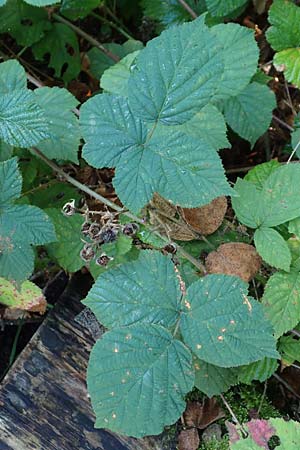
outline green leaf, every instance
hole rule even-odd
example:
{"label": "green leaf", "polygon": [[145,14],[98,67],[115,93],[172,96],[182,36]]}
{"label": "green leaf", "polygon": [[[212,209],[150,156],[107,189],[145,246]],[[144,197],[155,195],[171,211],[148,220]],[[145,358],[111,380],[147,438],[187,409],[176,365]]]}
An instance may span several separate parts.
{"label": "green leaf", "polygon": [[27,83],[26,74],[24,69],[18,61],[14,60],[10,60],[4,62],[0,64],[0,94],[6,94],[10,93],[15,90],[25,90],[27,87]]}
{"label": "green leaf", "polygon": [[244,6],[248,1],[249,0],[228,0],[225,2],[222,0],[206,0],[206,4],[209,11],[211,15],[216,16],[221,16],[221,17],[230,15],[233,12],[237,9]]}
{"label": "green leaf", "polygon": [[199,358],[209,363],[222,367],[234,367],[256,361],[264,357],[277,358],[278,354],[275,348],[275,341],[272,335],[272,330],[271,326],[264,316],[264,311],[261,305],[253,299],[247,297],[247,289],[246,284],[236,277],[221,275],[209,275],[192,284],[188,289],[182,312],[180,326],[184,341]]}
{"label": "green leaf", "polygon": [[[226,99],[239,94],[246,88],[257,69],[257,65],[259,54],[258,46],[255,40],[253,31],[234,23],[216,25],[210,29],[211,33],[216,37],[223,49],[223,55],[225,67],[219,86],[219,91],[214,98],[214,102]],[[247,49],[247,58],[245,58],[245,49]],[[244,63],[241,65],[241,60]]]}
{"label": "green leaf", "polygon": [[296,86],[296,87],[300,88],[300,47],[296,48],[288,49],[278,52],[274,57],[273,63],[275,67],[278,71],[282,71],[283,67],[285,77],[288,81]]}
{"label": "green leaf", "polygon": [[204,24],[204,17],[164,31],[160,36],[150,41],[137,57],[136,63],[129,80],[129,102],[134,113],[148,121],[159,121],[168,125],[174,125],[183,123],[188,120],[203,107],[210,102],[218,89],[224,69],[222,57],[222,49],[213,34]]}
{"label": "green leaf", "polygon": [[278,367],[278,363],[276,359],[264,358],[261,360],[242,367],[238,368],[236,374],[240,383],[251,384],[252,380],[257,380],[263,382],[272,376]]}
{"label": "green leaf", "polygon": [[[94,76],[98,79],[100,79],[105,70],[114,65],[116,63],[111,58],[107,56],[97,48],[94,47],[86,53],[88,57],[90,62],[90,70]],[[128,40],[122,45],[114,43],[103,44],[104,47],[111,52],[122,59],[127,55],[135,51],[142,50],[143,46],[142,42],[135,40]]]}
{"label": "green leaf", "polygon": [[0,163],[0,250],[0,276],[20,282],[27,278],[33,272],[34,260],[34,254],[30,244],[41,245],[55,240],[55,235],[54,228],[49,218],[43,211],[36,207],[25,205],[14,205],[13,202],[19,195],[21,191],[21,180],[20,173],[17,166],[17,161],[14,157],[13,159]]}
{"label": "green leaf", "polygon": [[232,204],[234,211],[237,216],[238,220],[245,225],[251,228],[256,228],[260,226],[260,216],[258,213],[257,209],[261,202],[261,195],[259,191],[255,185],[251,182],[244,179],[238,179],[234,187],[234,189],[238,195],[238,196],[232,198]]}
{"label": "green leaf", "polygon": [[265,182],[271,173],[281,166],[281,165],[276,159],[260,164],[256,166],[252,169],[245,175],[244,180],[248,181],[254,184],[257,189],[261,190],[263,187]]}
{"label": "green leaf", "polygon": [[11,159],[0,163],[0,215],[5,207],[5,206],[9,204],[15,200],[20,196],[22,188],[22,178],[18,169],[18,162],[16,157]]}
{"label": "green leaf", "polygon": [[267,227],[273,227],[289,221],[299,216],[300,204],[299,188],[300,170],[300,166],[296,164],[285,164],[287,165],[281,166],[271,173],[264,183],[263,188],[259,191],[252,182],[242,180],[238,180],[235,186],[235,190],[239,196],[232,199],[233,207],[238,218],[244,224],[252,228],[256,228],[260,226]]}
{"label": "green leaf", "polygon": [[279,351],[285,364],[289,365],[294,363],[296,361],[300,361],[300,341],[294,337],[289,335],[290,336],[282,336],[279,341],[278,351]]}
{"label": "green leaf", "polygon": [[6,160],[11,158],[13,153],[13,147],[0,140],[0,162],[6,161]]}
{"label": "green leaf", "polygon": [[[159,325],[147,324],[137,324],[128,327],[120,328],[105,334],[95,345],[91,353],[87,375],[88,389],[96,416],[96,428],[107,428],[115,432],[136,437],[158,434],[162,431],[164,426],[172,424],[179,418],[185,407],[184,396],[193,388],[194,378],[191,353],[181,342],[173,338],[169,332]],[[105,364],[98,363],[105,360]]]}
{"label": "green leaf", "polygon": [[51,29],[51,24],[46,10],[29,5],[21,0],[8,0],[4,3],[0,4],[0,15],[1,19],[0,24],[0,33],[10,33],[17,41],[19,45],[26,46],[30,46],[41,39],[47,30]]}
{"label": "green leaf", "polygon": [[23,0],[27,3],[31,5],[39,7],[44,6],[52,5],[55,4],[60,3],[61,0]]}
{"label": "green leaf", "polygon": [[66,25],[59,23],[54,23],[51,28],[40,41],[33,45],[32,48],[34,55],[38,60],[43,60],[46,54],[50,53],[49,67],[53,68],[55,72],[55,76],[61,78],[66,82],[76,78],[81,68],[79,48],[76,34]]}
{"label": "green leaf", "polygon": [[255,231],[254,238],[255,245],[256,249],[265,262],[274,267],[278,269],[282,269],[288,272],[290,268],[291,260],[291,253],[288,246],[287,242],[283,238],[277,231],[271,228],[261,227]]}
{"label": "green leaf", "polygon": [[78,120],[72,110],[76,107],[78,102],[73,95],[66,90],[56,87],[51,88],[46,87],[35,89],[36,101],[43,111],[49,125],[49,130],[50,138],[39,143],[39,149],[50,159],[57,159],[70,161],[78,163],[78,149],[80,142],[80,133]]}
{"label": "green leaf", "polygon": [[95,167],[116,167],[116,175],[114,179],[114,185],[121,201],[131,210],[137,212],[148,202],[156,191],[166,198],[182,206],[193,207],[209,203],[213,198],[233,193],[224,178],[224,171],[219,158],[215,152],[206,142],[192,138],[180,132],[172,133],[167,133],[164,126],[157,127],[155,131],[150,132],[147,142],[147,125],[134,116],[128,105],[128,101],[123,97],[102,94],[94,97],[85,103],[81,109],[80,121],[82,129],[82,133],[86,143],[83,149],[83,155],[87,162]]}
{"label": "green leaf", "polygon": [[300,39],[300,8],[291,2],[292,1],[273,0],[273,4],[269,10],[268,22],[272,25],[267,31],[266,36],[274,50],[279,51],[294,47],[299,47]]}
{"label": "green leaf", "polygon": [[84,0],[84,2],[81,0],[62,0],[62,4],[60,8],[60,13],[71,20],[75,20],[79,18],[83,18],[87,16],[92,10],[103,4],[103,0]]}
{"label": "green leaf", "polygon": [[[179,0],[142,0],[141,4],[144,11],[145,16],[158,21],[164,26],[166,27],[184,22],[190,20],[191,18],[190,14],[186,11],[178,1]],[[187,4],[192,8],[197,15],[201,14],[206,11],[205,0],[200,0],[196,2],[192,0],[187,0]]]}
{"label": "green leaf", "polygon": [[210,146],[217,150],[230,147],[230,144],[227,138],[227,127],[223,116],[215,106],[209,104],[196,114],[188,121],[181,125],[174,127],[174,130],[179,130],[190,136],[206,141]]}
{"label": "green leaf", "polygon": [[208,397],[212,397],[216,395],[219,395],[225,392],[232,386],[238,383],[236,369],[219,367],[199,360],[197,357],[193,357],[193,364],[195,371],[195,385],[200,391],[205,393]]}
{"label": "green leaf", "polygon": [[77,202],[83,197],[74,187],[69,184],[52,180],[53,182],[42,184],[36,188],[33,192],[25,193],[31,202],[29,203],[44,209],[49,207],[50,204],[52,207],[61,209],[65,204],[67,202],[73,199]]}
{"label": "green leaf", "polygon": [[68,272],[74,272],[82,268],[85,264],[79,255],[82,248],[81,233],[81,227],[84,220],[82,216],[78,214],[70,217],[65,217],[61,212],[61,211],[54,208],[50,208],[45,211],[52,221],[54,225],[57,238],[57,242],[52,243],[47,245],[46,248],[49,255],[51,257],[58,261],[59,265]]}
{"label": "green leaf", "polygon": [[15,285],[4,278],[0,277],[0,303],[6,306],[11,308],[15,308],[27,311],[31,311],[44,312],[46,305],[46,300],[41,289],[33,283],[29,281],[26,281],[21,284],[20,291],[17,290]]}
{"label": "green leaf", "polygon": [[101,88],[105,91],[114,94],[121,95],[127,98],[128,94],[128,81],[130,74],[130,69],[140,51],[138,50],[134,52],[129,54],[123,58],[116,64],[105,70],[101,78]]}
{"label": "green leaf", "polygon": [[300,425],[298,422],[291,420],[287,421],[283,419],[277,418],[272,418],[268,420],[274,428],[275,426],[276,435],[278,435],[280,439],[280,445],[275,448],[278,450],[298,450],[300,437]]}
{"label": "green leaf", "polygon": [[294,327],[300,320],[300,277],[299,270],[291,269],[290,273],[278,272],[272,275],[267,282],[262,300],[267,316],[273,325],[276,337],[280,336]]}
{"label": "green leaf", "polygon": [[300,217],[297,217],[289,222],[288,229],[289,233],[294,234],[299,238],[300,238]]}
{"label": "green leaf", "polygon": [[179,316],[181,294],[178,280],[175,274],[174,266],[170,259],[158,253],[150,251],[143,251],[137,260],[106,272],[96,281],[84,302],[93,312],[99,321],[105,326],[109,328],[137,323],[137,322],[158,323],[168,328],[174,325]]}
{"label": "green leaf", "polygon": [[[238,96],[229,98],[224,104],[224,110],[225,118],[230,127],[242,137],[254,145],[257,140],[268,128],[272,119],[272,110],[276,107],[275,94],[266,86],[252,81]],[[260,101],[263,97],[263,102]],[[259,108],[256,107],[260,104]]]}
{"label": "green leaf", "polygon": [[9,93],[1,95],[0,100],[0,139],[2,139],[9,145],[21,147],[27,147],[38,144],[42,140],[49,136],[47,122],[41,109],[35,102],[34,94],[28,90],[23,89],[21,90],[14,90]]}
{"label": "green leaf", "polygon": [[291,141],[292,147],[299,159],[300,157],[300,128],[298,128],[292,132],[291,137]]}

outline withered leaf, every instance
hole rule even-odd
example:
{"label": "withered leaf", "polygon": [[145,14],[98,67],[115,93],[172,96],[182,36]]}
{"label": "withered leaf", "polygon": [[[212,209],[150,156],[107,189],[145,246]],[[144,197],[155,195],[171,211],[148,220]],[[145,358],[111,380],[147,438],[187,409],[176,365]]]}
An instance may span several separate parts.
{"label": "withered leaf", "polygon": [[192,402],[188,402],[186,409],[183,415],[185,422],[186,426],[192,427],[196,427],[200,429],[205,429],[209,425],[219,419],[225,416],[224,411],[220,407],[216,399],[214,397],[210,398],[206,398],[203,404],[196,401]]}
{"label": "withered leaf", "polygon": [[219,228],[223,221],[227,208],[227,201],[226,197],[222,196],[215,199],[207,205],[197,208],[182,208],[181,211],[183,217],[190,227],[194,230],[200,234],[204,235],[208,235],[213,233]]}
{"label": "withered leaf", "polygon": [[180,433],[178,437],[178,450],[197,450],[199,446],[200,441],[197,429],[195,428],[190,428],[192,429],[182,430]]}
{"label": "withered leaf", "polygon": [[260,268],[262,261],[255,248],[251,245],[239,242],[237,243],[226,243],[219,246],[217,250],[210,253],[206,259],[206,267],[209,274],[215,273],[239,276],[244,281],[248,282],[253,278]]}

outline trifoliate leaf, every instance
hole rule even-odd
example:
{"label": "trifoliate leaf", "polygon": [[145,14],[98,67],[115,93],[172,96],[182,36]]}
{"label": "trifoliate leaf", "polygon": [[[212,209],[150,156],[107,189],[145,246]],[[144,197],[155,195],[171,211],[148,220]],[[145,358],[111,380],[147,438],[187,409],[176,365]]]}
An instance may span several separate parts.
{"label": "trifoliate leaf", "polygon": [[12,158],[12,159],[5,161],[0,164],[0,214],[4,209],[6,205],[8,205],[19,197],[21,193],[22,187],[22,178],[18,169],[18,162],[16,157]]}
{"label": "trifoliate leaf", "polygon": [[[276,107],[275,94],[266,86],[252,81],[238,96],[230,98],[224,102],[224,110],[225,118],[230,127],[242,137],[254,145],[257,140],[268,128],[272,119],[272,110]],[[256,105],[260,103],[260,109]],[[264,101],[260,102],[263,97]]]}
{"label": "trifoliate leaf", "polygon": [[100,6],[103,4],[103,0],[61,0],[62,3],[59,11],[63,15],[71,20],[75,20],[79,18],[83,18],[87,16],[92,10]]}
{"label": "trifoliate leaf", "polygon": [[174,130],[179,130],[191,136],[205,141],[216,150],[231,147],[227,138],[227,129],[224,117],[216,107],[210,104],[208,104],[199,112],[193,116],[190,120],[179,126],[174,126]]}
{"label": "trifoliate leaf", "polygon": [[244,178],[244,180],[248,181],[254,184],[256,188],[261,190],[263,187],[265,182],[271,173],[281,166],[280,165],[280,164],[276,159],[260,164],[256,166],[248,172]]}
{"label": "trifoliate leaf", "polygon": [[300,320],[300,275],[299,270],[291,269],[290,273],[278,272],[272,275],[267,282],[262,300],[267,316],[273,325],[276,337],[280,336],[294,327]]}
{"label": "trifoliate leaf", "polygon": [[41,289],[33,283],[27,280],[21,284],[20,291],[17,290],[15,285],[4,278],[0,277],[0,303],[12,309],[20,309],[24,311],[37,312],[43,314],[46,310],[47,303],[45,298]]}
{"label": "trifoliate leaf", "polygon": [[81,228],[84,220],[82,216],[78,214],[69,217],[65,217],[60,210],[53,208],[50,209],[46,209],[46,212],[51,219],[54,225],[57,238],[57,242],[52,243],[47,245],[46,248],[49,255],[51,257],[58,261],[59,265],[68,272],[74,272],[86,265],[79,255],[82,248],[81,233]]}
{"label": "trifoliate leaf", "polygon": [[282,269],[288,272],[290,268],[291,260],[291,253],[287,243],[279,233],[279,232],[271,228],[261,227],[255,231],[254,236],[254,240],[256,248],[258,252],[265,262],[274,267],[278,269]]}
{"label": "trifoliate leaf", "polygon": [[221,275],[209,275],[194,283],[188,288],[181,317],[180,327],[184,341],[199,358],[209,363],[222,367],[233,367],[259,360],[264,357],[277,358],[278,354],[276,348],[271,326],[264,316],[264,310],[260,304],[247,296],[247,285],[236,277]]}
{"label": "trifoliate leaf", "polygon": [[51,88],[47,87],[34,90],[36,97],[36,101],[43,111],[49,125],[49,130],[50,138],[39,143],[39,148],[49,159],[57,159],[70,161],[78,163],[78,149],[80,142],[80,133],[78,120],[72,111],[76,106],[78,102],[67,90],[56,87]]}
{"label": "trifoliate leaf", "polygon": [[77,38],[75,32],[65,25],[60,23],[54,23],[50,31],[47,32],[43,38],[32,47],[32,51],[37,59],[43,60],[45,55],[50,53],[49,67],[54,69],[56,77],[61,78],[66,82],[76,78],[81,69],[79,49]]}
{"label": "trifoliate leaf", "polygon": [[195,385],[200,391],[205,393],[209,397],[221,394],[225,392],[232,386],[238,383],[237,374],[237,369],[219,367],[205,362],[200,360],[194,356],[193,359],[193,364],[195,371]]}
{"label": "trifoliate leaf", "polygon": [[[49,21],[48,15],[46,9],[38,8],[28,4],[21,0],[7,0],[6,2],[1,4],[0,15],[1,19],[0,26],[0,33],[10,33],[17,41],[19,45],[26,46],[30,46],[41,39],[47,30],[51,29],[51,24]],[[47,3],[50,4],[51,0]]]}
{"label": "trifoliate leaf", "polygon": [[[182,6],[177,0],[142,0],[141,4],[144,11],[145,16],[160,22],[163,26],[167,27],[184,22],[191,19],[190,15]],[[205,0],[201,0],[196,2],[192,0],[187,0],[187,4],[192,8],[194,12],[198,15],[202,14],[206,9]]]}
{"label": "trifoliate leaf", "polygon": [[22,90],[27,88],[27,83],[26,74],[24,69],[18,61],[14,60],[9,60],[0,64],[0,94],[7,94],[15,90]]}
{"label": "trifoliate leaf", "polygon": [[240,383],[251,384],[252,380],[257,380],[263,382],[272,376],[278,367],[278,363],[276,359],[265,358],[261,360],[241,367],[236,369],[236,375]]}
{"label": "trifoliate leaf", "polygon": [[107,69],[106,69],[101,78],[100,84],[102,89],[107,92],[114,94],[121,95],[127,98],[128,94],[128,81],[130,74],[130,69],[139,52],[139,50],[129,54],[120,60],[119,62]]}
{"label": "trifoliate leaf", "polygon": [[222,17],[230,15],[233,12],[239,8],[244,6],[247,2],[247,0],[228,0],[225,2],[222,0],[206,0],[206,4],[209,12],[214,16],[220,16]]}
{"label": "trifoliate leaf", "polygon": [[42,140],[49,136],[47,122],[43,112],[39,106],[35,102],[35,98],[34,93],[26,89],[16,90],[0,96],[0,138],[8,144],[13,146],[22,147],[27,147],[38,144]]}
{"label": "trifoliate leaf", "polygon": [[108,328],[133,324],[138,322],[157,323],[169,328],[174,325],[179,316],[181,294],[178,280],[175,273],[173,264],[170,259],[156,252],[142,252],[138,260],[121,266],[104,273],[95,283],[84,302],[93,312],[99,321]]}
{"label": "trifoliate leaf", "polygon": [[[97,79],[100,79],[105,70],[114,65],[116,63],[113,60],[98,49],[94,47],[86,53],[88,57],[90,62],[90,70]],[[122,45],[114,43],[103,44],[104,47],[112,53],[117,56],[121,59],[127,55],[135,51],[142,50],[143,46],[142,42],[135,40],[128,40]]]}
{"label": "trifoliate leaf", "polygon": [[[248,85],[252,77],[256,72],[259,53],[258,47],[255,40],[253,31],[234,23],[216,25],[210,29],[211,33],[215,36],[223,48],[224,70],[219,87],[219,91],[212,100],[217,101],[227,99],[233,96],[240,94]],[[245,49],[247,49],[247,58],[245,58]],[[241,66],[241,60],[243,60],[243,64]]]}
{"label": "trifoliate leaf", "polygon": [[[96,343],[91,353],[87,375],[88,389],[96,416],[96,428],[106,428],[119,433],[137,437],[158,434],[162,431],[164,426],[172,424],[179,418],[185,407],[184,396],[193,388],[194,378],[191,353],[181,342],[173,338],[171,334],[164,328],[158,325],[141,323],[108,332]],[[98,363],[105,360],[105,364]]]}
{"label": "trifoliate leaf", "polygon": [[80,118],[83,136],[86,142],[83,151],[84,158],[95,167],[116,167],[116,175],[114,179],[114,185],[121,201],[131,210],[137,212],[150,200],[155,191],[167,199],[186,207],[201,206],[208,203],[216,197],[233,193],[225,179],[223,168],[217,154],[206,142],[187,136],[181,132],[167,133],[166,127],[160,126],[148,133],[147,125],[134,116],[125,98],[103,94],[94,97],[83,105]]}
{"label": "trifoliate leaf", "polygon": [[129,81],[129,103],[134,113],[148,121],[159,121],[165,124],[181,124],[188,120],[203,107],[210,102],[219,87],[224,69],[222,54],[222,50],[217,40],[203,22],[205,18],[201,17],[196,20],[164,31],[160,36],[150,41],[137,57],[136,63]]}

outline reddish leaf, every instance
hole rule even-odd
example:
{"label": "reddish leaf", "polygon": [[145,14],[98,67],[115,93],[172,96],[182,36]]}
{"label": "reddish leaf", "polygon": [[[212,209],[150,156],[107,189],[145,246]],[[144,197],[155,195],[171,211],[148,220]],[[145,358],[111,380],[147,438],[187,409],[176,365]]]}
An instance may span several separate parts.
{"label": "reddish leaf", "polygon": [[219,406],[215,398],[207,398],[202,405],[200,402],[188,402],[186,409],[184,413],[184,419],[187,426],[196,427],[200,429],[205,429],[209,425],[219,419],[225,416],[224,412]]}
{"label": "reddish leaf", "polygon": [[182,430],[180,433],[178,439],[178,450],[197,450],[199,446],[200,441],[197,429],[195,428],[190,428],[192,429]]}

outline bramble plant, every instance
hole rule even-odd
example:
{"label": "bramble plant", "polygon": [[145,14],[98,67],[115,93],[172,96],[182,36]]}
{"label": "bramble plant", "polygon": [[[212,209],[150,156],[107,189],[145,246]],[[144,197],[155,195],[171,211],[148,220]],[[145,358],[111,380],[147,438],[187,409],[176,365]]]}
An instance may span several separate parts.
{"label": "bramble plant", "polygon": [[[11,305],[11,283],[21,286],[34,270],[35,246],[44,245],[49,256],[67,271],[74,272],[87,265],[96,281],[84,302],[108,331],[96,343],[91,353],[87,376],[88,389],[96,416],[96,426],[136,437],[157,434],[180,417],[185,407],[185,395],[195,387],[209,396],[222,394],[235,384],[268,379],[276,371],[281,354],[286,364],[292,364],[299,356],[299,341],[283,335],[300,322],[300,194],[299,190],[300,166],[272,161],[257,166],[232,187],[227,180],[218,150],[229,146],[226,126],[253,145],[268,129],[276,103],[274,94],[257,68],[259,53],[253,31],[235,23],[221,23],[224,17],[237,17],[249,3],[244,0],[221,1],[215,0],[198,1],[196,12],[201,16],[189,22],[180,1],[161,2],[142,0],[146,15],[159,20],[160,35],[144,45],[131,39],[121,45],[96,45],[89,51],[92,72],[101,77],[101,92],[91,97],[77,110],[78,102],[66,88],[48,87],[28,89],[25,71],[17,60],[2,61],[0,69],[0,277],[5,278],[5,304]],[[61,2],[8,0],[0,2],[0,32],[10,32],[20,45],[31,46],[34,56],[41,61],[50,50],[49,66],[65,83],[75,78],[80,70],[79,48],[73,25],[67,19],[83,18],[103,2],[67,0]],[[87,164],[97,169],[115,168],[113,185],[122,207],[102,197],[67,174],[53,161]],[[291,30],[285,44],[277,44],[283,25],[277,21],[285,4],[293,17],[298,15],[300,7],[282,0],[275,0],[269,14],[271,26],[266,36],[277,53],[273,62],[286,65],[285,73],[288,80],[299,87],[299,74],[291,76],[288,55],[297,40]],[[247,282],[256,275],[262,260],[270,273],[261,302],[249,295]],[[227,206],[225,196],[230,197],[237,220],[247,231],[242,237],[236,230],[219,232]],[[210,269],[199,258],[202,249],[211,252],[212,248],[226,261],[226,268]],[[93,211],[81,203],[77,188],[105,204],[106,210]],[[227,255],[233,248],[246,266],[244,275],[228,266],[240,266]],[[214,214],[214,209],[221,210],[208,233],[200,222]],[[59,14],[53,12],[51,21],[46,10],[38,7],[60,3]],[[53,168],[70,186],[48,177]],[[297,128],[292,141],[295,155],[299,147]],[[47,190],[39,191],[46,177]],[[17,302],[26,302],[20,293]],[[166,209],[157,211],[159,202]],[[79,153],[81,137],[85,143]],[[245,448],[236,443],[231,448]],[[8,13],[17,5],[13,16]],[[73,48],[68,53],[66,43]]]}

